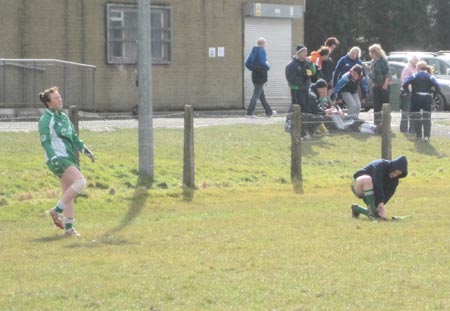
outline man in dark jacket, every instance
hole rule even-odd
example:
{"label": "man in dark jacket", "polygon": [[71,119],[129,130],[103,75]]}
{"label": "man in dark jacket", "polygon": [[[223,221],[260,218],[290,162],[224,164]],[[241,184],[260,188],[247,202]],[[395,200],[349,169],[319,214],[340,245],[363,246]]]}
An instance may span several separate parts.
{"label": "man in dark jacket", "polygon": [[385,205],[394,194],[399,183],[399,179],[407,176],[408,165],[406,156],[401,156],[394,160],[387,160],[381,159],[372,161],[365,167],[357,171],[353,176],[352,190],[357,197],[363,199],[368,207],[367,209],[356,204],[351,205],[353,217],[357,218],[361,213],[371,218],[379,218],[385,220],[387,219]]}
{"label": "man in dark jacket", "polygon": [[263,107],[267,116],[270,117],[276,115],[276,111],[273,111],[267,101],[265,96],[263,86],[267,82],[268,76],[267,72],[270,68],[267,58],[265,49],[266,41],[264,38],[259,38],[257,41],[257,45],[253,48],[247,59],[245,63],[246,68],[252,71],[252,81],[254,85],[254,91],[248,107],[246,113],[246,117],[255,117],[254,113],[256,105],[258,99],[260,100]]}
{"label": "man in dark jacket", "polygon": [[[291,100],[292,102],[289,111],[291,113],[293,110],[294,105],[300,105],[302,115],[312,113],[310,104],[309,103],[309,90],[311,83],[311,76],[315,75],[315,67],[309,60],[307,56],[307,48],[303,45],[299,44],[296,49],[296,53],[285,68],[285,73],[286,79],[291,90]],[[303,138],[310,139],[312,133],[310,133],[303,125],[301,134]],[[290,132],[291,128],[291,114],[288,115],[286,121],[285,130]]]}

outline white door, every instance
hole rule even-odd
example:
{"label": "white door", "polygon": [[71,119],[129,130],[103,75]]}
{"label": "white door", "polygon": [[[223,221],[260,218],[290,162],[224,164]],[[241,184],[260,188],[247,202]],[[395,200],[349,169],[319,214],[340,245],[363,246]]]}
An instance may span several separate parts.
{"label": "white door", "polygon": [[[290,105],[290,91],[285,78],[285,67],[292,57],[292,43],[291,39],[292,25],[290,19],[249,18],[245,18],[244,25],[245,29],[244,50],[244,62],[259,37],[266,38],[266,48],[267,58],[271,68],[268,73],[268,80],[264,88],[265,94],[268,102],[273,109],[277,110],[287,111]],[[245,68],[244,79],[244,91],[245,107],[249,106],[248,105],[254,89],[251,79],[251,72]],[[263,109],[258,100],[257,109]]]}

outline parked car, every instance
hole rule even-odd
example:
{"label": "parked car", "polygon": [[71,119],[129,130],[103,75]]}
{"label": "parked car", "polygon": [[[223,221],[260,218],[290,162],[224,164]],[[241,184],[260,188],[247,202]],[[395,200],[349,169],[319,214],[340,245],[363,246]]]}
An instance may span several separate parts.
{"label": "parked car", "polygon": [[421,60],[426,61],[428,65],[432,66],[434,70],[434,74],[437,78],[450,80],[450,51],[440,51],[438,52],[391,52],[388,57],[388,61],[408,62],[409,58],[414,54],[418,56]]}
{"label": "parked car", "polygon": [[[390,94],[390,98],[391,110],[394,111],[399,110],[400,104],[401,75],[401,74],[407,62],[389,61],[389,68],[392,79],[391,81]],[[433,111],[439,111],[450,110],[450,82],[449,78],[442,78],[436,75],[437,80],[441,88],[439,92],[433,94],[433,105],[432,107]],[[367,111],[373,108],[373,93],[371,89],[371,81],[369,81],[370,92],[365,104],[362,104],[362,110]],[[366,73],[368,73],[368,69],[371,63],[366,61],[365,66]]]}

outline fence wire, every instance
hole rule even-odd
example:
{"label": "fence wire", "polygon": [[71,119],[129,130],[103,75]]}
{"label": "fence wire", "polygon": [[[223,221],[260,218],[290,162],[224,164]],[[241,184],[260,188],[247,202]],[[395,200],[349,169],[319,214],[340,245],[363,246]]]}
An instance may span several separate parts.
{"label": "fence wire", "polygon": [[[302,118],[303,128],[311,136],[306,140],[320,140],[322,136],[344,133],[360,133],[370,135],[379,135],[379,128],[375,126],[373,112],[360,113],[359,118],[327,116],[310,114],[303,114]],[[268,117],[244,118],[244,111],[224,112],[194,112],[194,126],[199,127],[223,125],[279,125],[289,136],[289,132],[286,128],[286,121],[290,118],[289,114],[280,114],[274,117]],[[108,113],[103,114],[79,111],[80,128],[93,129],[100,132],[104,128],[129,128],[138,127],[138,116],[128,113]],[[408,128],[407,134],[415,135],[411,125],[416,121],[431,120],[431,136],[450,137],[450,113],[438,112],[432,112],[431,116],[425,114],[425,120],[414,113],[391,112],[391,127],[393,132],[401,132],[400,128],[402,117],[407,120]],[[7,131],[11,129],[19,132],[21,128],[28,131],[35,130],[35,124],[43,111],[42,104],[33,115],[25,116],[20,116],[9,114],[2,115],[0,110],[0,131]],[[183,128],[184,112],[153,112],[153,124],[155,128]]]}
{"label": "fence wire", "polygon": [[[229,184],[229,180],[243,185],[259,183],[290,183],[290,160],[291,144],[290,133],[285,131],[287,114],[283,114],[272,117],[245,118],[243,113],[226,115],[197,112],[194,116],[194,127],[202,129],[196,139],[208,137],[208,141],[194,141],[195,151],[196,183],[200,187],[208,187],[212,185],[223,187]],[[303,115],[302,120],[304,129],[309,132],[311,137],[302,141],[302,163],[305,185],[321,188],[323,185],[320,176],[333,175],[331,182],[338,184],[351,180],[351,170],[369,160],[380,157],[380,148],[374,145],[368,146],[372,153],[363,155],[356,153],[347,156],[352,160],[343,161],[333,150],[334,146],[331,139],[327,139],[326,135],[357,135],[357,139],[351,139],[356,143],[366,144],[365,135],[381,135],[374,131],[373,113],[360,113],[358,119],[345,117],[337,122],[332,116],[310,115]],[[153,124],[154,128],[176,129],[168,137],[177,137],[168,148],[170,153],[165,156],[174,158],[172,170],[180,172],[180,184],[183,169],[182,162],[183,147],[181,143],[183,139],[184,113],[180,112],[154,113]],[[137,129],[140,124],[136,116],[119,114],[104,116],[98,115],[97,119],[83,119],[83,115],[80,111],[79,129],[93,131],[111,131],[122,128]],[[441,137],[450,138],[450,113],[431,113],[431,137]],[[0,131],[20,131],[37,132],[37,120],[20,122],[12,117],[8,122],[0,122]],[[401,140],[414,140],[414,134],[400,135],[401,112],[392,112],[391,117],[391,127],[396,136],[394,144]],[[267,143],[273,144],[277,150],[284,150],[284,153],[261,153],[260,146]],[[230,154],[230,158],[221,159],[225,146],[231,146],[238,151]],[[240,126],[239,135],[235,136],[229,134],[231,126]],[[168,132],[158,131],[159,138],[165,137]],[[88,142],[90,141],[88,132],[81,136]],[[431,146],[425,152],[431,152],[433,144],[418,144]],[[408,114],[409,120],[415,120],[416,115]],[[130,141],[134,141],[136,136],[130,132]],[[266,126],[275,129],[266,131],[261,129]],[[210,130],[215,136],[205,135]],[[340,121],[342,121],[344,128],[340,128]],[[102,161],[114,161],[110,158]],[[381,140],[370,140],[375,143]],[[100,149],[104,146],[96,146]]]}

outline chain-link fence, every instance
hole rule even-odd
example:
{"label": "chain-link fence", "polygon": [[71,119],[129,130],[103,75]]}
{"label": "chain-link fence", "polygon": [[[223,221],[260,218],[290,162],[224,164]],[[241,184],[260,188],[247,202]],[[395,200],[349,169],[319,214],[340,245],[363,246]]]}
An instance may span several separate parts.
{"label": "chain-link fence", "polygon": [[11,109],[22,108],[42,108],[42,104],[39,100],[38,93],[51,86],[58,86],[63,97],[66,106],[77,105],[80,110],[89,111],[95,111],[95,66],[57,60],[45,59],[0,59],[0,108],[7,108]]}

